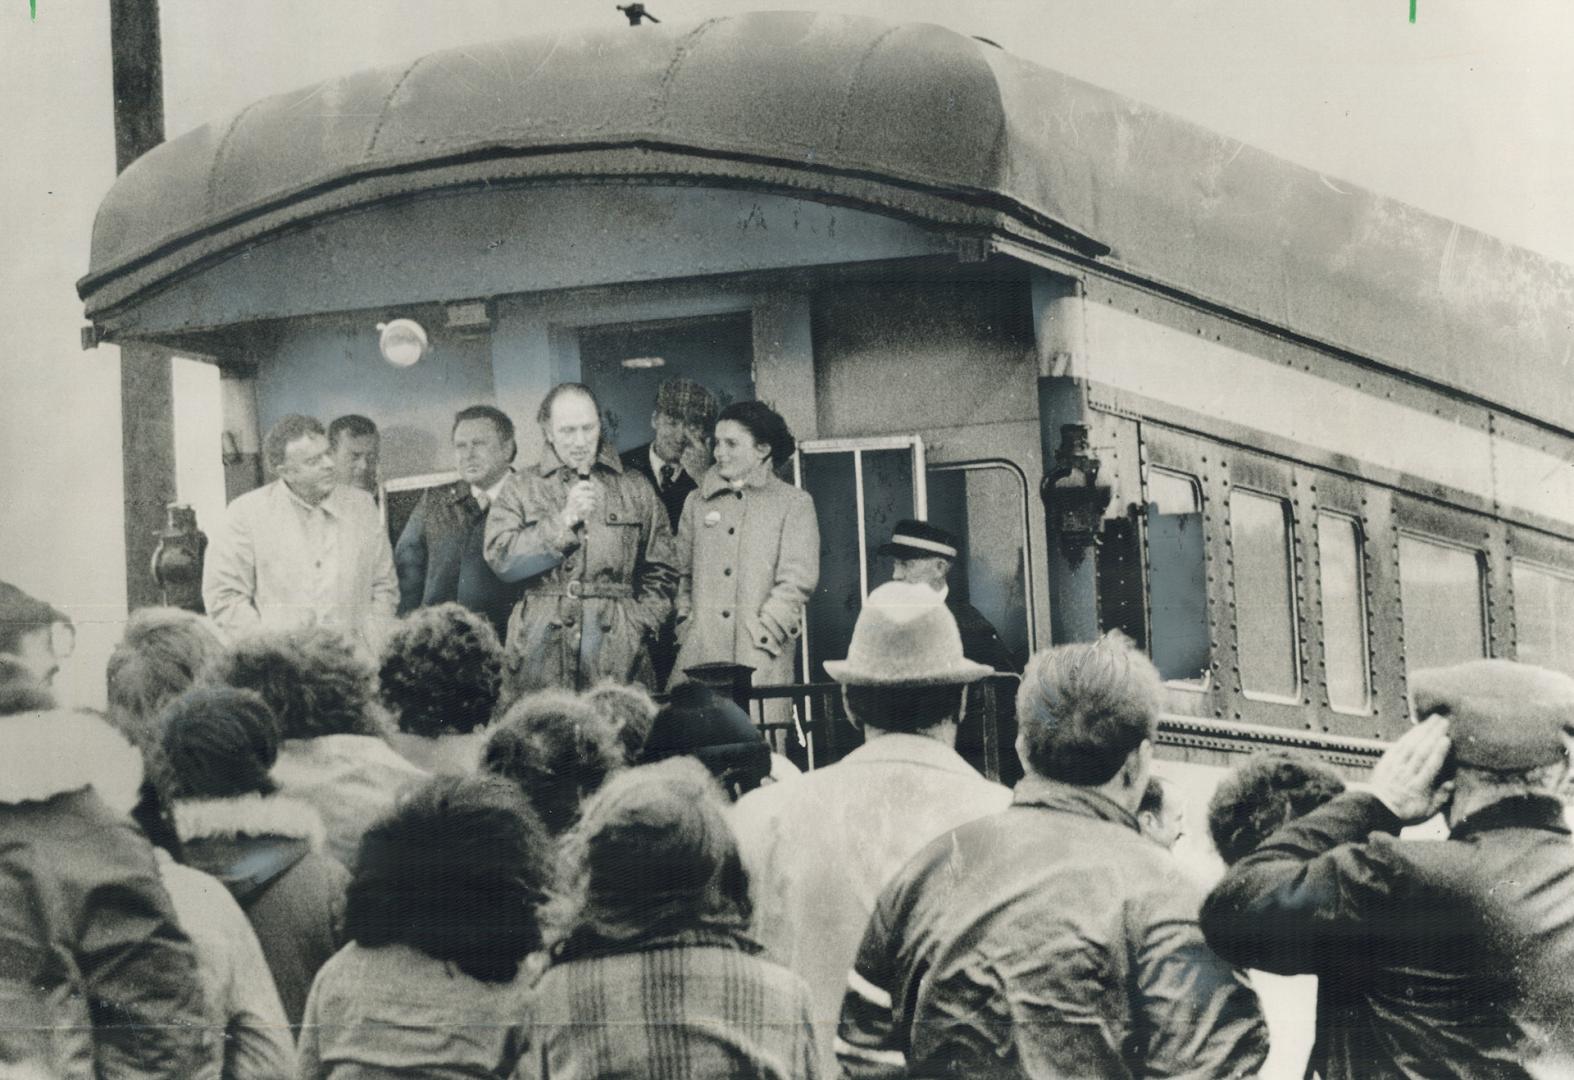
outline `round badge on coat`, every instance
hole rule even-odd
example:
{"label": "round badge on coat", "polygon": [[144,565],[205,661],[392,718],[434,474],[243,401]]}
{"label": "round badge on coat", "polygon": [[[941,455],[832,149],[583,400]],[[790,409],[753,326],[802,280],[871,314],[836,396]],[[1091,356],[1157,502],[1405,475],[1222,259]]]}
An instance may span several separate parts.
{"label": "round badge on coat", "polygon": [[713,527],[719,523],[721,516],[719,510],[712,510],[704,517],[704,525],[707,527]]}

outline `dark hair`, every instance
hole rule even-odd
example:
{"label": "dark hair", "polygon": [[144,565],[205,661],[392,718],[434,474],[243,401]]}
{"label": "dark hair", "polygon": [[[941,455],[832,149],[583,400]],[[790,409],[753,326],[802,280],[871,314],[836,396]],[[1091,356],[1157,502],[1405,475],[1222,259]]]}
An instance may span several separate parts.
{"label": "dark hair", "polygon": [[1330,768],[1314,760],[1283,752],[1257,753],[1221,781],[1208,805],[1208,827],[1215,846],[1226,865],[1232,865],[1253,851],[1277,829],[1324,804],[1345,790],[1344,780]]}
{"label": "dark hair", "polygon": [[200,674],[223,661],[226,648],[209,620],[192,612],[170,607],[151,607],[132,612],[123,636],[108,659],[106,678],[109,709],[134,728],[144,727],[155,721],[164,705],[195,684]]}
{"label": "dark hair", "polygon": [[617,733],[623,752],[625,762],[630,765],[637,763],[659,708],[652,696],[641,686],[607,682],[596,686],[586,693],[585,698],[607,721]]}
{"label": "dark hair", "polygon": [[18,587],[0,580],[0,654],[17,655],[23,637],[38,630],[48,628],[57,623],[71,624],[69,618],[47,602],[37,599]]}
{"label": "dark hair", "polygon": [[249,691],[223,687],[205,687],[187,691],[168,704],[161,719],[163,754],[175,798],[222,798],[250,794],[270,794],[276,789],[269,773],[278,754],[279,734],[274,714],[260,695]]}
{"label": "dark hair", "polygon": [[848,712],[860,724],[886,732],[903,733],[917,733],[934,727],[948,720],[960,721],[963,708],[964,685],[950,684],[926,686],[870,686],[849,684],[842,687]]}
{"label": "dark hair", "polygon": [[1157,776],[1150,776],[1137,809],[1138,814],[1146,813],[1157,816],[1162,814],[1164,808],[1166,794],[1164,784]]}
{"label": "dark hair", "polygon": [[514,442],[513,450],[508,460],[513,461],[517,456],[518,449],[513,422],[504,412],[497,408],[485,404],[466,407],[456,413],[450,431],[451,440],[459,424],[466,421],[483,420],[490,421],[494,426],[501,442]]}
{"label": "dark hair", "polygon": [[403,943],[437,960],[453,963],[472,978],[495,983],[515,979],[521,961],[543,943],[536,911],[550,891],[554,845],[515,786],[492,776],[436,777],[410,792],[363,836],[346,900],[345,936],[366,948]]}
{"label": "dark hair", "polygon": [[400,621],[384,643],[377,676],[382,704],[391,711],[401,732],[428,737],[451,733],[468,733],[487,724],[497,703],[501,676],[503,651],[491,623],[455,602],[415,610]]}
{"label": "dark hair", "polygon": [[577,393],[587,398],[595,408],[599,420],[600,414],[599,400],[589,386],[578,382],[565,382],[557,384],[550,389],[541,402],[536,417],[538,424],[545,426],[549,425],[552,409],[558,397],[566,393]]}
{"label": "dark hair", "polygon": [[297,414],[290,414],[283,417],[270,428],[263,440],[264,463],[270,472],[276,472],[285,460],[287,446],[309,435],[327,436],[321,422],[314,418]]}
{"label": "dark hair", "polygon": [[719,413],[715,422],[731,421],[739,424],[747,430],[756,443],[769,446],[771,450],[770,460],[774,468],[779,468],[792,457],[797,445],[783,418],[766,404],[756,401],[741,401],[730,404]]}
{"label": "dark hair", "polygon": [[624,765],[621,748],[609,723],[590,703],[567,691],[543,691],[521,697],[510,706],[489,737],[481,761],[482,770],[511,780],[523,791],[543,823],[555,835],[566,831],[578,818],[582,800],[599,789],[609,775]]}
{"label": "dark hair", "polygon": [[684,931],[701,930],[740,934],[746,931],[752,914],[747,874],[726,815],[727,801],[716,781],[698,760],[677,758],[629,770],[612,779],[588,805],[583,819],[566,841],[564,855],[571,875],[557,914],[561,937],[553,952],[558,959],[625,949],[644,941]]}
{"label": "dark hair", "polygon": [[1068,644],[1039,652],[1029,661],[1017,698],[1018,729],[1025,740],[1029,765],[1034,772],[1049,779],[1082,786],[1099,786],[1114,778],[1131,752],[1154,736],[1162,689],[1161,678],[1149,659],[1134,649],[1125,637],[1111,633],[1092,643]]}
{"label": "dark hair", "polygon": [[250,634],[235,642],[225,663],[213,670],[212,677],[233,687],[254,690],[265,699],[277,717],[282,739],[307,738],[335,734],[382,734],[372,711],[376,674],[343,635],[323,626],[307,626],[288,631],[267,631]]}
{"label": "dark hair", "polygon": [[337,447],[344,437],[360,438],[365,437],[375,437],[380,434],[374,422],[365,416],[354,414],[348,414],[332,420],[327,429],[327,437],[331,447]]}

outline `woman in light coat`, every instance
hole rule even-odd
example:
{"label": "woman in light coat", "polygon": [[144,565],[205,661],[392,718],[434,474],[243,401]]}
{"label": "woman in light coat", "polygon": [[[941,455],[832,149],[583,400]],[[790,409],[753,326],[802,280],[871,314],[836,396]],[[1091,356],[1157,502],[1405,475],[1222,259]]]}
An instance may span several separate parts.
{"label": "woman in light coat", "polygon": [[807,493],[778,479],[774,471],[790,458],[796,445],[782,418],[762,402],[737,402],[720,412],[715,428],[715,463],[685,503],[678,538],[679,579],[677,605],[679,651],[670,685],[686,681],[685,669],[709,662],[732,662],[753,667],[756,686],[792,683],[795,651],[806,604],[818,581],[820,541],[813,499]]}

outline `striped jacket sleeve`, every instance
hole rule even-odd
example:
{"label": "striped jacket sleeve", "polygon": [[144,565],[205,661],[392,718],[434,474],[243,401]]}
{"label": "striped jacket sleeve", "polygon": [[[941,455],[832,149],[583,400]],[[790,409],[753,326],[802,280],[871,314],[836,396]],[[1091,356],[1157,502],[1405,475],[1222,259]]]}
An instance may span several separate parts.
{"label": "striped jacket sleeve", "polygon": [[849,974],[834,1048],[844,1076],[853,1080],[880,1080],[907,1077],[907,1028],[894,1007],[899,987],[897,967],[898,935],[892,931],[889,913],[883,901],[874,911]]}

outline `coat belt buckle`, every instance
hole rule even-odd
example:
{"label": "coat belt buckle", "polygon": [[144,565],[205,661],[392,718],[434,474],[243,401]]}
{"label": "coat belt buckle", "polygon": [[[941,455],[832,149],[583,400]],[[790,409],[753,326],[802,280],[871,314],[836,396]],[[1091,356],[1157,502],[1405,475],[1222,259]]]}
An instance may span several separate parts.
{"label": "coat belt buckle", "polygon": [[580,599],[582,592],[582,582],[577,579],[568,582],[565,589],[566,594],[570,597],[576,599]]}

